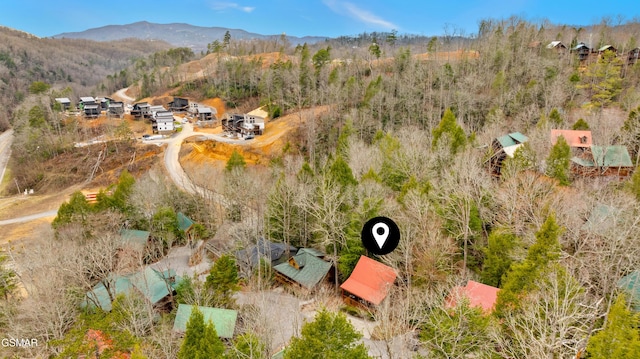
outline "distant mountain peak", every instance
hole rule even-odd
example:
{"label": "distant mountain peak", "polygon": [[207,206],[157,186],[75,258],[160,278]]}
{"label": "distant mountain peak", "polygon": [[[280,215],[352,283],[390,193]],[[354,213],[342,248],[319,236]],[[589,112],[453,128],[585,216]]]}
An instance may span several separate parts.
{"label": "distant mountain peak", "polygon": [[[62,33],[52,37],[57,38],[87,39],[97,41],[111,41],[129,38],[136,38],[146,40],[162,40],[174,46],[191,48],[195,52],[206,51],[208,44],[216,40],[222,41],[225,33],[229,31],[232,39],[241,40],[259,39],[264,40],[279,38],[283,34],[271,35],[266,35],[248,32],[241,29],[233,29],[221,27],[208,27],[196,26],[184,23],[157,24],[146,21],[140,21],[124,25],[108,25],[79,32]],[[327,39],[327,37],[311,36],[300,38],[293,36],[287,36],[288,41],[294,45],[306,42],[313,43]]]}

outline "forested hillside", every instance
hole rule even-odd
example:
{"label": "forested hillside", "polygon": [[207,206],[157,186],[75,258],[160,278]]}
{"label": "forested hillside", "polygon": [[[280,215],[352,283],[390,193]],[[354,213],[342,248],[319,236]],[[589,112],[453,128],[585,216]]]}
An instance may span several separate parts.
{"label": "forested hillside", "polygon": [[54,86],[59,91],[69,86],[77,96],[95,94],[95,87],[108,75],[127,67],[136,59],[170,47],[167,43],[156,41],[147,41],[131,39],[112,42],[99,42],[84,40],[38,38],[30,34],[0,26],[0,123],[6,128],[14,110],[29,93],[29,86],[34,82],[40,81]]}
{"label": "forested hillside", "polygon": [[[284,348],[284,358],[304,358],[315,352],[327,357],[442,358],[602,358],[640,357],[637,279],[640,268],[640,172],[636,171],[640,142],[640,63],[628,60],[640,36],[638,22],[615,26],[607,19],[586,29],[536,24],[516,18],[482,21],[475,37],[462,39],[455,34],[399,44],[396,32],[287,47],[269,42],[247,44],[230,38],[199,59],[194,53],[169,64],[149,58],[135,70],[145,73],[125,80],[114,74],[104,81],[105,89],[128,85],[141,97],[177,95],[200,101],[220,97],[229,109],[248,109],[261,105],[268,110],[271,125],[285,120],[294,130],[282,135],[284,144],[247,162],[239,150],[222,159],[194,162],[193,158],[222,145],[213,140],[194,139],[181,145],[181,165],[200,190],[190,194],[178,188],[160,166],[134,178],[123,164],[118,181],[91,203],[78,191],[59,209],[50,238],[34,239],[28,250],[4,249],[16,267],[1,264],[0,330],[15,338],[37,338],[42,345],[26,348],[5,348],[11,355],[77,357],[98,351],[107,357],[189,358],[196,357],[267,358]],[[397,276],[393,284],[379,289],[385,299],[378,304],[364,298],[343,300],[339,285],[351,277],[362,255],[388,266]],[[387,216],[396,221],[402,236],[398,249],[384,257],[366,253],[359,233],[368,218]],[[276,267],[289,264],[297,271],[316,260],[331,263],[329,273],[316,287],[284,278]],[[244,260],[241,253],[267,240],[284,247],[308,248],[307,253],[286,253],[280,262],[272,262],[273,249],[263,258]],[[121,280],[136,286],[141,272],[152,277],[165,272],[160,302],[144,290],[122,293]],[[122,229],[147,232],[143,249],[137,252],[121,247]],[[166,257],[178,249],[186,251],[190,274],[178,277]],[[495,294],[488,306],[460,294],[474,285]],[[615,165],[606,152],[612,145],[629,152],[628,163]],[[499,138],[509,134],[518,147],[500,158]],[[584,131],[576,138],[552,138],[552,130]],[[594,50],[582,59],[570,49],[582,42]],[[235,327],[206,322],[210,315]],[[563,42],[565,49],[548,46],[553,41]],[[172,58],[165,51],[158,58]]]}

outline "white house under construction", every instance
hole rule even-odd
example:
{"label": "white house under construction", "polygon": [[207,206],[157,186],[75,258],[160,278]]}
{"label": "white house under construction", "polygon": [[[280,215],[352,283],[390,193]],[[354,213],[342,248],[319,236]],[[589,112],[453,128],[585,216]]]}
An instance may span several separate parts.
{"label": "white house under construction", "polygon": [[265,121],[264,117],[248,114],[225,114],[221,122],[224,130],[231,133],[238,134],[242,137],[250,135],[262,135],[265,127]]}

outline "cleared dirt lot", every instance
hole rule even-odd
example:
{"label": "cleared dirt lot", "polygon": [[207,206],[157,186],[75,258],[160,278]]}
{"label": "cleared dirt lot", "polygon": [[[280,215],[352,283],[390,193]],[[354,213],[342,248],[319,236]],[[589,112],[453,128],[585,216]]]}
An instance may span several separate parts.
{"label": "cleared dirt lot", "polygon": [[[19,195],[0,199],[0,221],[32,215],[44,212],[57,210],[61,204],[69,198],[70,194],[79,189],[79,186],[74,186],[59,192],[42,195],[37,194],[25,196]],[[2,236],[0,236],[0,246],[6,245],[8,242],[15,243],[23,243],[28,240],[50,235],[53,233],[50,224],[56,215],[38,219],[23,223],[1,225]]]}

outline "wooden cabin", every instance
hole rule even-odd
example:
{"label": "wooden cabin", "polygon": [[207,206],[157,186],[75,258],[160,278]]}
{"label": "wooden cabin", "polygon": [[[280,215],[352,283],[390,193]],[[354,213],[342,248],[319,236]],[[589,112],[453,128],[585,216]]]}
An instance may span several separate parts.
{"label": "wooden cabin", "polygon": [[627,63],[630,67],[631,66],[637,63],[638,59],[640,56],[640,48],[637,47],[629,51],[627,55]]}
{"label": "wooden cabin", "polygon": [[634,168],[630,156],[626,147],[621,145],[603,146],[598,146],[594,145],[589,147],[591,149],[580,156],[576,156],[571,159],[571,169],[573,173],[577,175],[590,177],[605,176],[616,176],[620,179],[624,179],[630,175]]}
{"label": "wooden cabin", "polygon": [[379,262],[365,256],[361,256],[349,278],[341,285],[343,300],[348,305],[359,307],[367,307],[379,305],[387,296],[391,286],[394,284],[397,275],[394,269]]}
{"label": "wooden cabin", "polygon": [[587,60],[588,59],[591,52],[590,48],[584,43],[580,41],[575,47],[571,49],[571,53],[577,54],[576,55],[578,59],[578,60],[582,62]]}

